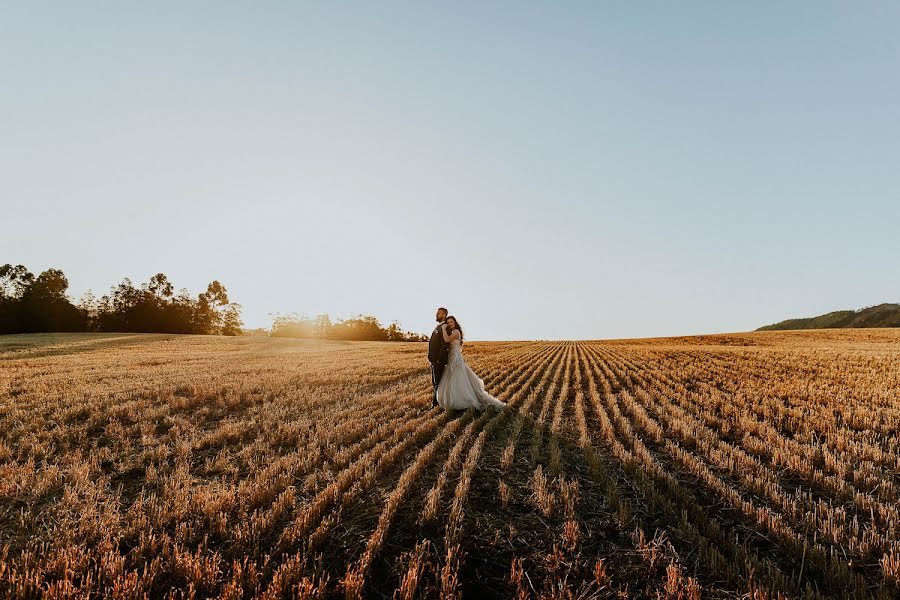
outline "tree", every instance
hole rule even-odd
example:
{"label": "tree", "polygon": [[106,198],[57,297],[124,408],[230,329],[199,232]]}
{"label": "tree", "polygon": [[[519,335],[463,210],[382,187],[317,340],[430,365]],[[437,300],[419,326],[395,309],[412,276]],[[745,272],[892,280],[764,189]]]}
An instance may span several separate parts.
{"label": "tree", "polygon": [[20,330],[24,332],[69,331],[83,331],[85,327],[85,318],[83,313],[69,301],[65,293],[68,288],[68,280],[61,270],[51,268],[43,272],[22,291],[20,302],[19,322]]}
{"label": "tree", "polygon": [[402,341],[405,339],[405,335],[400,327],[400,325],[397,321],[393,321],[388,328],[387,333],[387,339],[390,341]]}
{"label": "tree", "polygon": [[243,323],[240,317],[240,305],[235,303],[231,303],[226,306],[222,316],[222,335],[231,336],[241,335]]}
{"label": "tree", "polygon": [[27,291],[37,296],[51,300],[60,300],[65,298],[65,293],[68,288],[68,281],[64,274],[61,270],[51,268],[41,273],[38,277],[29,287]]}
{"label": "tree", "polygon": [[[208,285],[207,291],[198,295],[198,303],[196,323],[199,329],[198,333],[236,335],[240,333],[240,305],[230,303],[226,289],[217,279]],[[230,332],[226,334],[226,330]]]}
{"label": "tree", "polygon": [[158,298],[163,299],[173,297],[173,287],[164,273],[158,273],[151,278],[146,286],[149,292]]}
{"label": "tree", "polygon": [[22,306],[21,298],[25,291],[34,282],[34,276],[24,265],[17,265],[5,264],[0,267],[0,333],[13,333],[21,330]]}
{"label": "tree", "polygon": [[9,298],[20,298],[24,292],[34,281],[34,276],[24,265],[17,265],[5,264],[0,269],[0,297]]}
{"label": "tree", "polygon": [[315,336],[323,339],[331,337],[333,333],[334,324],[333,324],[329,315],[327,314],[319,314],[315,319],[312,325]]}
{"label": "tree", "polygon": [[88,330],[94,330],[98,326],[97,322],[100,305],[98,300],[89,288],[80,298],[77,306],[84,316],[85,322],[85,328]]}

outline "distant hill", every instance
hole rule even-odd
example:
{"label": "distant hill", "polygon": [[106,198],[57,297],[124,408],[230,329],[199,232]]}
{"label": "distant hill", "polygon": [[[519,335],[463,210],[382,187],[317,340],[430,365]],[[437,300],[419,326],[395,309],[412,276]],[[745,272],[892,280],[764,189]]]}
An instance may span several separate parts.
{"label": "distant hill", "polygon": [[839,328],[900,327],[900,304],[885,303],[878,305],[856,310],[849,310],[837,311],[814,317],[790,319],[759,328],[757,331]]}

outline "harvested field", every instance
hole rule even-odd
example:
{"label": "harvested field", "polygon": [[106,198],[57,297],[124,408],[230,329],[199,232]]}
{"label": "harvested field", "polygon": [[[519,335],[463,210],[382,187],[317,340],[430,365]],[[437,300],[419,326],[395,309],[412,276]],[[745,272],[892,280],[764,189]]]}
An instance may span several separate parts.
{"label": "harvested field", "polygon": [[775,332],[614,341],[466,343],[465,355],[490,392],[509,405],[503,412],[446,414],[430,407],[431,386],[424,344],[324,342],[260,337],[77,334],[0,336],[0,595],[9,598],[278,598],[311,597],[421,598],[425,597],[608,598],[897,598],[900,584],[900,329]]}

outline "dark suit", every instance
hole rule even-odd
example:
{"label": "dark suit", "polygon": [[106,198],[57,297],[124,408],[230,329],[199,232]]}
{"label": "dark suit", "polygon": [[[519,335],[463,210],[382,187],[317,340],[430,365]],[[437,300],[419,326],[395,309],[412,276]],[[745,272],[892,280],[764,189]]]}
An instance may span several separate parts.
{"label": "dark suit", "polygon": [[436,391],[447,363],[448,359],[449,345],[444,341],[440,323],[431,334],[429,342],[428,355],[428,359],[432,366],[432,379],[434,391],[433,404],[437,403]]}

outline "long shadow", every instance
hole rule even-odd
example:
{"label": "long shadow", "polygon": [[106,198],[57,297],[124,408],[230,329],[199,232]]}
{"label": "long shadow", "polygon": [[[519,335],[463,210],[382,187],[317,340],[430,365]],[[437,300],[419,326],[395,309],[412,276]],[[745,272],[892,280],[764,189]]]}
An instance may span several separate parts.
{"label": "long shadow", "polygon": [[[582,539],[570,557],[575,567],[568,575],[567,583],[573,589],[591,584],[595,559],[604,557],[613,584],[634,598],[655,598],[665,585],[667,560],[651,568],[635,546],[634,531],[640,528],[648,541],[663,532],[688,574],[697,578],[706,592],[729,597],[738,596],[753,584],[750,580],[726,584],[722,566],[713,569],[703,560],[694,540],[682,534],[678,524],[682,511],[716,523],[738,547],[762,561],[770,561],[793,584],[799,580],[802,558],[759,532],[755,522],[729,509],[700,480],[668,464],[693,506],[677,504],[673,513],[661,510],[599,440],[595,438],[606,476],[615,480],[617,499],[610,499],[607,487],[588,466],[574,430],[565,427],[555,439],[562,459],[559,475],[578,482],[580,499],[576,511]],[[510,568],[514,558],[523,558],[532,583],[539,592],[541,583],[553,577],[546,560],[561,543],[566,519],[560,506],[548,516],[541,513],[532,499],[530,481],[538,464],[549,479],[556,477],[549,453],[549,423],[544,423],[544,442],[535,460],[530,453],[530,434],[539,426],[529,414],[518,442],[514,462],[506,472],[499,467],[512,419],[494,433],[486,443],[473,477],[465,510],[461,540],[462,562],[458,573],[464,597],[510,597],[515,591],[510,582]],[[367,598],[391,598],[406,571],[403,555],[424,539],[430,542],[429,565],[421,590],[427,596],[439,589],[440,571],[445,556],[444,529],[456,480],[450,480],[439,511],[439,522],[425,525],[418,521],[424,499],[443,463],[435,459],[393,520],[384,548],[367,577]],[[818,589],[824,597],[840,597],[841,593],[829,591],[828,574],[806,563],[801,583]],[[859,590],[863,597],[880,597],[890,584],[873,576],[871,590]],[[510,499],[505,507],[499,500],[499,481],[510,487]],[[376,513],[359,522],[367,532],[375,528]],[[616,509],[622,502],[631,508],[624,522]],[[731,551],[722,546],[721,551],[727,559]],[[795,593],[797,589],[785,588],[784,592]]]}
{"label": "long shadow", "polygon": [[[512,559],[524,557],[534,583],[542,581],[540,561],[552,553],[554,544],[559,545],[566,520],[561,507],[546,517],[530,499],[531,490],[529,482],[537,465],[541,465],[548,478],[553,478],[548,444],[544,444],[536,461],[530,454],[531,433],[539,426],[529,414],[516,447],[516,458],[507,472],[500,469],[500,457],[506,445],[512,420],[496,431],[486,442],[469,490],[460,544],[463,556],[458,574],[464,598],[509,597],[516,592],[509,582]],[[569,573],[569,582],[574,590],[593,581],[593,568],[598,557],[610,557],[610,575],[623,586],[628,583],[631,597],[656,598],[659,580],[665,573],[648,573],[634,549],[630,533],[617,525],[600,484],[592,479],[577,442],[560,435],[557,439],[562,461],[561,475],[579,482],[580,501],[576,510],[582,534],[576,553],[578,565]],[[440,507],[438,521],[431,524],[420,524],[419,518],[425,497],[442,466],[442,460],[435,460],[404,505],[397,512],[382,553],[373,564],[367,583],[366,595],[370,598],[391,598],[407,569],[402,557],[424,539],[429,541],[429,567],[420,590],[424,597],[435,595],[440,586],[440,570],[445,557],[445,527],[457,479],[450,479]],[[512,492],[508,504],[504,507],[499,500],[499,483],[502,478]],[[641,581],[647,584],[647,594],[641,592]],[[549,424],[543,439],[549,442]],[[374,529],[374,521],[367,526]]]}

